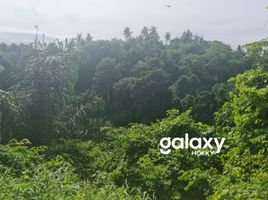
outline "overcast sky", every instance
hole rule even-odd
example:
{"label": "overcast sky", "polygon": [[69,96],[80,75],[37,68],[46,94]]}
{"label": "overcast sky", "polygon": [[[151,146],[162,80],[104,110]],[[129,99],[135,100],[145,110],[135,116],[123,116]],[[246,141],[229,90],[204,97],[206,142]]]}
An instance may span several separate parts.
{"label": "overcast sky", "polygon": [[[156,26],[162,36],[166,32],[171,32],[173,37],[180,36],[182,32],[188,29],[199,35],[203,35],[205,39],[214,40],[220,40],[233,45],[241,44],[268,37],[268,11],[266,7],[268,4],[268,0],[0,0],[0,31],[15,31],[34,32],[34,25],[38,24],[41,32],[59,37],[66,36],[72,36],[78,33],[89,33],[96,39],[109,39],[115,37],[122,37],[122,32],[125,26],[129,26],[137,36],[143,26]],[[170,8],[165,6],[170,4]]]}

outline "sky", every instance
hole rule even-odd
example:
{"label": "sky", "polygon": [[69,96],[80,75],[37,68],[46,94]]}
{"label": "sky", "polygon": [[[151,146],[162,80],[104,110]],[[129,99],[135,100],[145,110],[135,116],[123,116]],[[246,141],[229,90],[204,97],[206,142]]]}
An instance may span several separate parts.
{"label": "sky", "polygon": [[[143,26],[156,26],[161,36],[168,32],[174,37],[180,36],[183,31],[190,30],[194,33],[202,36],[208,40],[219,40],[232,45],[244,44],[250,42],[266,38],[268,37],[268,11],[265,6],[268,6],[268,0],[0,0],[0,32],[34,32],[34,25],[38,24],[40,32],[57,37],[62,38],[66,36],[75,36],[78,32],[83,34],[90,33],[96,39],[101,39],[122,38],[123,29],[127,26],[131,28],[135,35],[138,35]],[[166,6],[170,4],[170,8]]]}

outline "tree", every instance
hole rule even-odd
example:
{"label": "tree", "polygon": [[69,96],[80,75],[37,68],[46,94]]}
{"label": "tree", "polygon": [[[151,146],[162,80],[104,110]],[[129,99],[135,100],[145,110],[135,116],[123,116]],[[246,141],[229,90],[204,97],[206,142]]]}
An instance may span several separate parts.
{"label": "tree", "polygon": [[152,26],[149,31],[149,38],[154,41],[159,41],[160,38],[158,32],[157,33],[157,28],[154,26]]}
{"label": "tree", "polygon": [[[114,84],[113,90],[114,94],[112,103],[110,107],[111,110],[112,120],[114,123],[122,125],[127,124],[133,121],[140,122],[148,123],[164,115],[167,109],[169,109],[171,105],[170,102],[170,92],[166,89],[168,85],[168,74],[162,70],[151,70],[146,73],[140,73],[139,76],[135,77],[124,78]],[[145,67],[149,66],[139,63],[139,67]],[[113,116],[113,113],[118,113],[118,116]]]}
{"label": "tree", "polygon": [[0,51],[0,89],[6,90],[10,86],[11,78],[11,74],[10,74],[12,69],[11,58],[9,54],[9,53],[4,52]]}
{"label": "tree", "polygon": [[58,49],[56,53],[56,46],[48,46],[48,49],[38,52],[36,52],[28,58],[28,62],[26,63],[24,77],[17,87],[16,91],[19,96],[23,113],[22,119],[27,127],[25,134],[25,137],[29,138],[32,143],[40,145],[41,144],[47,144],[50,140],[56,128],[57,117],[64,104],[66,98],[72,84],[70,84],[71,77],[73,72],[69,61],[68,55]]}
{"label": "tree", "polygon": [[184,42],[191,42],[192,41],[194,36],[192,32],[189,30],[188,30],[184,32],[183,33],[181,37],[181,40]]}
{"label": "tree", "polygon": [[21,121],[19,121],[19,109],[17,105],[15,103],[14,96],[11,94],[0,89],[0,142],[2,143],[6,143],[10,140],[15,137],[17,138],[21,138],[19,132],[20,131],[16,128],[20,126]]}
{"label": "tree", "polygon": [[214,193],[212,198],[224,199],[228,198],[233,199],[242,199],[245,197],[255,199],[265,199],[268,194],[266,189],[268,185],[267,155],[268,143],[267,133],[268,129],[267,113],[268,109],[267,103],[268,101],[268,72],[261,66],[257,66],[256,69],[250,70],[242,74],[240,74],[230,80],[234,85],[230,100],[226,102],[220,111],[216,114],[216,121],[217,133],[226,137],[229,147],[225,156],[221,156],[226,160],[224,164],[223,175],[219,176],[219,180],[214,186]]}
{"label": "tree", "polygon": [[167,32],[164,37],[165,39],[165,43],[168,44],[169,44],[171,37],[171,33],[169,32]]}
{"label": "tree", "polygon": [[126,40],[128,40],[132,37],[132,33],[133,33],[129,27],[126,27],[123,32],[123,34]]}
{"label": "tree", "polygon": [[103,58],[96,67],[96,71],[93,79],[94,83],[93,88],[101,94],[106,102],[109,102],[111,98],[112,92],[113,83],[117,81],[120,77],[120,72],[117,66],[116,65],[116,61],[115,59],[107,58]]}
{"label": "tree", "polygon": [[189,76],[184,75],[180,76],[180,77],[174,84],[170,86],[170,89],[173,95],[173,100],[176,101],[176,99],[183,98],[186,94],[190,94],[194,95],[196,90],[199,86],[200,82],[199,78],[194,74],[193,74]]}
{"label": "tree", "polygon": [[145,40],[147,40],[149,37],[149,29],[145,26],[144,26],[141,31],[141,37]]}
{"label": "tree", "polygon": [[104,126],[106,124],[106,120],[104,114],[104,101],[94,93],[90,91],[86,92],[76,96],[72,96],[69,100],[68,103],[60,114],[58,122],[58,128],[59,137],[67,139],[74,139],[74,138],[86,140],[90,139],[96,141],[102,139],[99,129],[100,126]]}

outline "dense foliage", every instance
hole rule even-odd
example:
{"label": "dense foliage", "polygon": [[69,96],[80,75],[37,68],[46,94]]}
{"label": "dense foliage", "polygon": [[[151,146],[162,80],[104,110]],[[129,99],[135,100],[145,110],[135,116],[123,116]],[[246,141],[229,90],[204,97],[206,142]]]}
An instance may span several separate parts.
{"label": "dense foliage", "polygon": [[[162,41],[155,27],[150,28],[144,27],[139,36],[133,38],[131,30],[127,27],[123,32],[125,40],[115,39],[107,41],[95,40],[88,34],[84,39],[81,34],[74,38],[48,44],[37,41],[30,45],[10,45],[0,44],[0,142],[0,199],[158,199],[162,200],[175,199],[193,200],[206,199],[265,199],[268,195],[268,51],[268,42],[264,40],[233,49],[229,46],[218,41],[207,41],[189,31],[184,32],[181,37],[172,39],[168,32]],[[169,155],[162,155],[159,150],[160,138],[181,136],[187,133],[194,137],[223,137],[227,139],[221,153],[211,156],[193,156],[189,151],[181,150],[172,151]]]}

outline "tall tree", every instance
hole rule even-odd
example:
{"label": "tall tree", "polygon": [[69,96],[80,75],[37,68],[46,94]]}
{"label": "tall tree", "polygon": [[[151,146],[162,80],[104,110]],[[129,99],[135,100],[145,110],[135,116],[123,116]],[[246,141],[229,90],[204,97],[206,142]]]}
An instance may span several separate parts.
{"label": "tall tree", "polygon": [[28,62],[26,63],[24,77],[17,88],[17,92],[20,96],[22,104],[22,108],[24,115],[22,116],[27,128],[26,136],[35,144],[46,144],[50,140],[53,133],[54,133],[56,120],[58,114],[63,107],[66,96],[70,90],[70,79],[72,67],[68,65],[68,58],[66,54],[54,46],[50,46],[48,49],[38,52],[36,52],[28,58]]}
{"label": "tall tree", "polygon": [[128,40],[132,37],[132,33],[133,33],[129,27],[126,27],[123,32],[123,34],[126,40]]}
{"label": "tall tree", "polygon": [[164,37],[165,39],[165,43],[168,44],[169,44],[171,37],[171,33],[169,32],[167,32]]}
{"label": "tall tree", "polygon": [[112,92],[113,83],[120,79],[120,71],[117,66],[116,64],[116,60],[115,59],[107,58],[103,58],[96,67],[96,71],[93,79],[94,83],[93,87],[102,95],[106,102],[109,102],[111,98]]}

